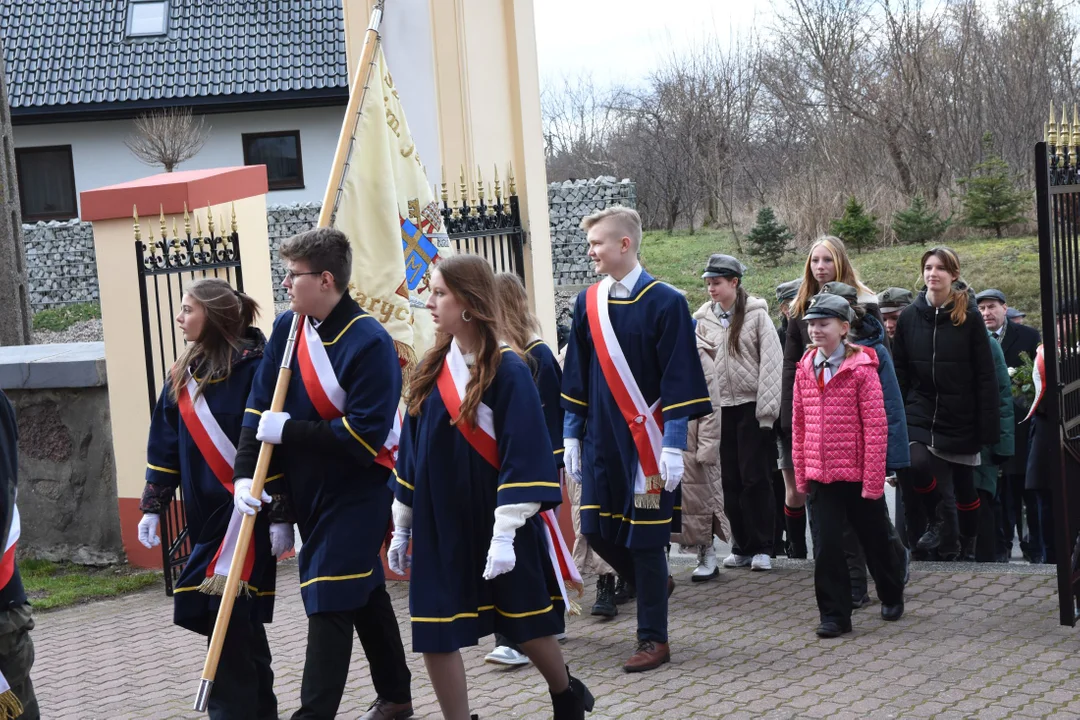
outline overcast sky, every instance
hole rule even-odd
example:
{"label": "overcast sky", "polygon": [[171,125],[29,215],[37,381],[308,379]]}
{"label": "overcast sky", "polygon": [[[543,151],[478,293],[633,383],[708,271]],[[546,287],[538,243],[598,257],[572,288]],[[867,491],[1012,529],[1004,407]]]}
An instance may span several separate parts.
{"label": "overcast sky", "polygon": [[541,80],[588,70],[599,83],[631,83],[648,74],[660,57],[671,52],[672,48],[698,42],[708,36],[714,36],[725,42],[736,32],[756,26],[762,29],[770,24],[772,12],[770,0],[535,0],[536,28]]}

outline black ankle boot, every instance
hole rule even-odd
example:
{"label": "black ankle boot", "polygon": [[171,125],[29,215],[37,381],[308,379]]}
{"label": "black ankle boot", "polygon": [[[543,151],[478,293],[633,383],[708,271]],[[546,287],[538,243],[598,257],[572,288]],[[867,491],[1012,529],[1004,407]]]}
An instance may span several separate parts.
{"label": "black ankle boot", "polygon": [[554,720],[584,720],[585,712],[591,712],[594,706],[594,697],[583,683],[572,676],[567,668],[569,683],[568,688],[559,694],[550,693],[552,701],[554,714]]}
{"label": "black ankle boot", "polygon": [[621,576],[618,576],[616,581],[614,595],[614,602],[617,606],[625,604],[636,599],[636,590],[631,584],[626,582]]}
{"label": "black ankle boot", "polygon": [[788,542],[786,550],[787,557],[793,559],[806,559],[808,554],[806,539],[806,508],[790,508],[785,505],[784,510],[784,517]]}
{"label": "black ankle boot", "polygon": [[612,573],[598,576],[596,600],[591,611],[591,615],[609,618],[612,618],[618,615],[618,609],[615,604],[615,577]]}

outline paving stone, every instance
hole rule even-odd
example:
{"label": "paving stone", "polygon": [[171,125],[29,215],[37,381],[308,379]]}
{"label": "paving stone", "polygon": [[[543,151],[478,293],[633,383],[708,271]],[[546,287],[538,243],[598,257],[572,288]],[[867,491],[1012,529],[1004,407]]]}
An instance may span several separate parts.
{"label": "paving stone", "polygon": [[[634,610],[624,605],[617,619],[604,623],[587,616],[570,618],[564,654],[575,675],[585,680],[598,699],[590,720],[673,718],[941,718],[1080,717],[1080,659],[1076,657],[1077,631],[1057,625],[1055,578],[1047,574],[989,570],[955,572],[916,570],[906,598],[907,614],[900,623],[882,623],[875,605],[854,615],[855,633],[825,642],[812,635],[816,620],[811,563],[793,564],[771,573],[724,572],[719,582],[700,587],[688,583],[689,568],[674,567],[679,585],[670,608],[670,628],[673,662],[651,673],[627,676],[620,667],[634,646]],[[36,615],[34,680],[44,717],[60,720],[198,717],[190,710],[205,652],[205,639],[171,625],[171,600],[148,592]],[[463,650],[473,709],[484,719],[551,717],[545,683],[533,667],[505,670],[482,662],[492,643],[487,639],[479,647]],[[295,560],[281,566],[276,621],[268,627],[281,715],[286,718],[298,705],[307,626],[299,596]],[[361,646],[356,643],[340,717],[357,717],[375,697]],[[441,716],[420,656],[408,651],[417,719]],[[411,645],[406,584],[392,582],[390,589],[407,649]],[[986,609],[1007,592],[1018,597],[994,612]]]}

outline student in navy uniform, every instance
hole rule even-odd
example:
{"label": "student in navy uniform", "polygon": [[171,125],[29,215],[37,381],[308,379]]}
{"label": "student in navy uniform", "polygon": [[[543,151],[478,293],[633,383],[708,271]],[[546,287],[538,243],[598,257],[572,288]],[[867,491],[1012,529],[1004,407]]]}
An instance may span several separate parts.
{"label": "student in navy uniform", "polygon": [[[516,274],[504,272],[495,276],[498,305],[500,336],[513,347],[524,352],[540,394],[545,420],[557,467],[563,468],[563,449],[561,445],[563,413],[560,403],[560,394],[562,370],[555,356],[547,344],[539,337],[540,329],[539,322],[528,306],[528,299],[524,285]],[[529,660],[515,643],[501,633],[495,633],[496,649],[485,657],[486,662],[513,666],[528,664]]]}
{"label": "student in navy uniform", "polygon": [[[271,505],[271,518],[296,519],[303,543],[299,556],[301,592],[308,618],[307,654],[301,689],[301,706],[292,719],[334,718],[347,680],[355,631],[365,650],[377,696],[363,720],[411,717],[411,680],[394,612],[386,587],[380,551],[390,520],[389,463],[376,461],[392,430],[401,390],[400,366],[392,339],[377,319],[362,310],[347,293],[353,256],[346,236],[336,229],[320,228],[286,239],[278,250],[287,270],[283,286],[287,289],[291,308],[277,318],[249,398],[237,456],[235,505],[250,512],[261,504],[249,491],[261,442],[275,444],[274,456],[284,474],[260,500]],[[302,317],[284,410],[276,414],[269,409],[294,312]]]}
{"label": "student in navy uniform", "polygon": [[18,479],[18,430],[14,410],[6,395],[0,390],[0,691],[0,717],[11,717],[23,720],[39,720],[41,716],[30,675],[35,657],[34,645],[29,633],[34,627],[31,606],[27,598],[15,560],[15,551],[20,525],[16,502]]}
{"label": "student in navy uniform", "polygon": [[[240,436],[246,400],[264,352],[265,336],[253,323],[259,307],[252,298],[234,290],[224,279],[208,278],[197,281],[185,289],[176,320],[188,344],[170,370],[152,417],[147,449],[146,484],[139,507],[144,514],[138,525],[138,538],[147,549],[161,544],[157,534],[160,520],[179,485],[183,488],[185,518],[193,550],[174,588],[174,624],[209,637],[213,631],[230,557],[217,558],[235,511],[232,500],[232,471],[227,455],[235,456],[235,445]],[[276,568],[274,558],[292,547],[292,525],[276,524],[272,534],[266,516],[257,518],[250,551],[253,564],[232,612],[208,706],[210,718],[277,718],[270,650],[263,624],[272,620]],[[212,437],[227,446],[223,453]],[[238,531],[239,515],[233,523]]]}
{"label": "student in navy uniform", "polygon": [[[422,652],[444,719],[469,720],[467,680],[459,649],[476,645],[481,638],[497,631],[519,646],[547,680],[556,720],[581,720],[594,702],[585,686],[570,676],[555,636],[563,631],[564,603],[548,551],[540,512],[561,502],[561,490],[541,402],[529,365],[499,340],[494,277],[486,260],[461,254],[441,261],[432,273],[428,307],[439,335],[413,376],[395,477],[394,532],[387,559],[393,572],[402,573],[411,565],[410,605],[414,651]],[[411,538],[413,546],[411,561],[406,552]]]}
{"label": "student in navy uniform", "polygon": [[[634,210],[617,205],[585,218],[581,224],[588,234],[589,254],[597,272],[608,277],[577,296],[565,364],[562,391],[565,415],[564,442],[567,474],[582,484],[581,525],[591,547],[636,589],[638,613],[637,649],[623,667],[628,672],[649,671],[669,661],[667,597],[673,589],[665,550],[672,532],[678,532],[677,491],[684,471],[682,453],[686,446],[688,421],[714,411],[697,352],[692,319],[685,299],[677,290],[650,277],[636,260],[641,240],[641,220]],[[646,407],[619,406],[605,371],[614,351],[624,356],[630,377],[615,373],[616,390],[622,396],[635,388]],[[614,349],[591,328],[608,321],[614,337]],[[660,418],[662,440],[655,438],[646,413]],[[639,445],[630,426],[641,425],[648,433],[637,432]],[[610,310],[590,312],[588,306]],[[607,350],[598,355],[598,342]],[[641,446],[648,452],[642,461]]]}

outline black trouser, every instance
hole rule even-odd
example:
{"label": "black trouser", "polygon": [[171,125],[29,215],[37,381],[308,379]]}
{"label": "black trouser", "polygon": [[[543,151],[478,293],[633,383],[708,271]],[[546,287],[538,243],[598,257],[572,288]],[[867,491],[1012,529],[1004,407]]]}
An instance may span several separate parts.
{"label": "black trouser", "polygon": [[978,513],[978,529],[975,550],[975,561],[980,562],[995,562],[997,555],[997,530],[999,526],[999,518],[1000,512],[996,513],[996,504],[993,496],[986,490],[977,490],[980,501],[980,507]]}
{"label": "black trouser", "polygon": [[1026,508],[1026,517],[1028,529],[1027,545],[1028,553],[1033,563],[1045,563],[1054,564],[1056,555],[1054,546],[1052,501],[1050,491],[1041,489],[1024,490],[1024,501]]}
{"label": "black trouser", "polygon": [[758,554],[771,554],[775,516],[775,501],[772,487],[768,445],[773,442],[770,431],[761,427],[756,417],[756,402],[723,408],[721,412],[721,430],[720,459],[725,510],[732,528],[732,553],[747,557]]}
{"label": "black trouser", "polygon": [[[868,593],[867,559],[854,528],[850,523],[845,522],[843,534],[843,546],[851,587],[852,599],[860,599]],[[907,551],[896,528],[889,517],[886,502],[885,511],[885,521],[889,534],[890,546],[899,563],[903,564],[907,562]]]}
{"label": "black trouser", "polygon": [[886,503],[883,497],[873,500],[862,499],[862,483],[848,482],[819,483],[812,480],[810,489],[820,542],[815,563],[815,588],[821,621],[833,621],[845,625],[850,622],[852,597],[851,583],[845,556],[843,536],[845,525],[850,524],[865,551],[870,573],[875,582],[877,593],[883,605],[896,605],[903,601],[903,583],[904,567],[902,559],[897,557],[890,534]]}
{"label": "black trouser", "polygon": [[903,499],[904,515],[902,524],[898,521],[897,526],[908,548],[914,551],[918,541],[927,529],[927,495],[936,493],[936,486],[917,485],[916,477],[919,472],[909,467],[897,471],[899,494]]}
{"label": "black trouser", "polygon": [[639,641],[668,642],[668,608],[667,581],[669,574],[665,547],[632,549],[608,541],[598,534],[586,534],[590,548],[609,564],[622,579],[636,589],[637,617],[637,636]]}
{"label": "black trouser", "polygon": [[292,720],[331,719],[335,717],[346,685],[353,644],[352,635],[354,628],[364,650],[378,697],[394,703],[411,702],[411,674],[408,668],[395,613],[385,586],[381,585],[372,591],[365,606],[354,611],[337,613],[316,613],[309,617],[308,641],[301,690],[301,708],[292,715]]}
{"label": "black trouser", "polygon": [[1011,557],[1014,542],[1014,538],[1024,541],[1024,490],[1026,478],[1025,473],[1012,473],[1006,472],[1001,474],[999,481],[999,493],[1001,505],[1002,516],[998,548],[1001,553]]}
{"label": "black trouser", "polygon": [[19,720],[39,720],[41,716],[30,674],[35,658],[35,651],[30,632],[34,627],[31,606],[27,602],[0,610],[0,669],[11,689],[23,706],[23,713],[18,716]]}
{"label": "black trouser", "polygon": [[[271,666],[271,653],[263,624],[253,618],[247,603],[242,603],[231,615],[208,705],[209,717],[213,720],[278,720],[278,702],[273,690],[274,676]],[[209,628],[212,632],[213,617]]]}
{"label": "black trouser", "polygon": [[518,645],[505,636],[499,633],[495,633],[495,642],[497,647],[507,647],[517,652],[521,653],[522,651],[519,645]]}

